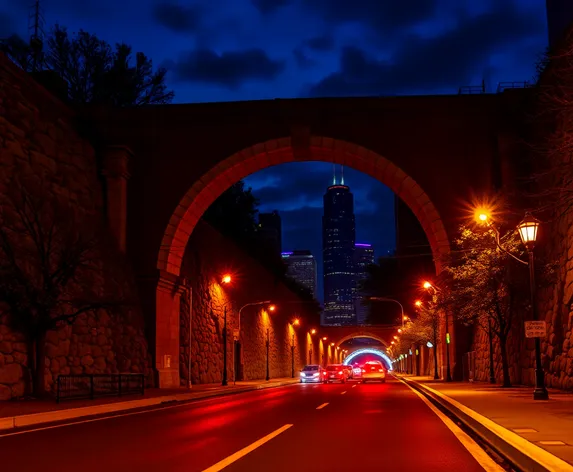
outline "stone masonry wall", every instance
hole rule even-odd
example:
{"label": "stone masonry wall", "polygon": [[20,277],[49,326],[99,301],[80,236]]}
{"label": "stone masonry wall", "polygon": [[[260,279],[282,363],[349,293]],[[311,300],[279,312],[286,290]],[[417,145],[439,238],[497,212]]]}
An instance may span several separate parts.
{"label": "stone masonry wall", "polygon": [[[5,193],[7,185],[15,175],[37,180],[48,187],[52,193],[66,197],[80,211],[94,222],[94,227],[103,226],[104,214],[102,191],[94,149],[78,135],[73,125],[74,113],[0,54],[0,195]],[[74,324],[47,334],[46,382],[49,391],[58,374],[81,373],[138,372],[149,374],[151,364],[139,309],[135,308],[124,309],[121,316],[102,311],[79,316]],[[0,293],[0,400],[23,397],[26,393],[30,378],[28,368],[29,356],[26,340],[18,333],[11,330],[6,306],[2,306]],[[103,295],[110,294],[116,297],[132,298],[134,292],[133,279],[128,266],[113,244],[104,237],[97,260],[101,262],[98,270],[92,272],[91,284]]]}
{"label": "stone masonry wall", "polygon": [[[232,381],[234,372],[233,355],[233,331],[238,325],[238,309],[248,303],[269,300],[276,304],[276,312],[263,311],[261,306],[244,308],[241,315],[241,335],[243,374],[245,380],[264,379],[266,375],[266,351],[267,329],[269,340],[269,378],[290,377],[292,372],[292,342],[294,333],[295,357],[295,375],[308,360],[311,343],[310,329],[317,328],[319,320],[305,314],[305,305],[300,303],[297,297],[284,286],[274,280],[272,275],[230,241],[204,222],[200,222],[192,233],[184,260],[182,275],[190,281],[193,292],[182,295],[180,348],[181,384],[187,386],[189,358],[189,301],[192,305],[191,370],[191,383],[212,383],[221,381],[223,369],[223,331],[225,306],[227,310],[228,346],[228,380]],[[232,283],[228,285],[221,284],[221,277],[227,273],[232,274]],[[290,323],[297,317],[302,323],[293,327]],[[316,362],[318,347],[313,347],[313,357]]]}

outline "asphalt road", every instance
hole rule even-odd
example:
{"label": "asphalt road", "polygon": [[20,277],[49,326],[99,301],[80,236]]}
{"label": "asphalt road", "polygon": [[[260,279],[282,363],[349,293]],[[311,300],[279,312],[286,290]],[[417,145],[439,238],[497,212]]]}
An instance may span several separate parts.
{"label": "asphalt road", "polygon": [[57,472],[78,471],[86,472],[173,471],[198,472],[223,470],[227,472],[288,471],[418,471],[431,472],[445,470],[471,472],[485,470],[441,419],[407,386],[395,380],[390,380],[385,384],[364,384],[356,383],[317,385],[309,384],[262,390],[165,408],[21,433],[0,435],[0,463],[2,470]]}

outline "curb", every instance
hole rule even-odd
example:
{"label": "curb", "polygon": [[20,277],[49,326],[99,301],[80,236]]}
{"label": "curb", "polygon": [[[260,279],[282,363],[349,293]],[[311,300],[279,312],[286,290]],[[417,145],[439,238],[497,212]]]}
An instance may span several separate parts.
{"label": "curb", "polygon": [[163,404],[185,403],[214,397],[231,395],[264,389],[293,385],[298,384],[298,382],[289,381],[287,382],[275,382],[250,386],[239,387],[233,390],[227,391],[217,391],[197,393],[186,393],[153,397],[134,400],[114,402],[106,404],[83,407],[8,417],[0,418],[0,432],[12,429],[26,427],[36,425],[99,415],[109,413],[113,413],[147,407],[159,406]]}
{"label": "curb", "polygon": [[473,431],[484,442],[511,463],[521,469],[530,472],[573,472],[573,466],[515,433],[503,427],[486,417],[476,412],[450,397],[434,389],[415,381],[399,377],[401,381],[423,394],[434,403],[440,406],[454,416],[462,423]]}

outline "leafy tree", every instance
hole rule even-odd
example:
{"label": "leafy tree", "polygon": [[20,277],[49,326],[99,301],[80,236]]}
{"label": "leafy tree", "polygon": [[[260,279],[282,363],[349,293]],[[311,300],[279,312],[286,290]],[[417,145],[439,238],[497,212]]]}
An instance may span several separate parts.
{"label": "leafy tree", "polygon": [[76,34],[70,35],[66,29],[57,25],[51,31],[45,43],[46,48],[37,55],[31,46],[15,34],[2,43],[1,48],[14,62],[28,72],[32,72],[34,68],[34,57],[39,57],[40,69],[54,71],[68,83],[68,100],[73,104],[83,104],[88,103],[109,104],[120,107],[170,103],[174,96],[174,91],[168,91],[165,83],[166,69],[160,68],[154,71],[151,60],[144,54],[140,52],[132,58],[132,47],[121,43],[112,48],[107,42],[90,33],[81,30]]}
{"label": "leafy tree", "polygon": [[[501,237],[494,229],[490,228],[481,231],[463,227],[456,245],[460,248],[460,257],[447,268],[448,277],[448,290],[444,290],[443,305],[446,309],[450,309],[465,324],[477,324],[487,331],[490,327],[498,341],[501,355],[503,387],[511,387],[507,342],[516,321],[522,319],[523,314],[530,306],[528,272],[524,262],[519,262],[525,260],[523,247],[516,231],[509,232]],[[541,265],[539,281],[547,280],[547,275],[554,270],[551,265]]]}
{"label": "leafy tree", "polygon": [[54,196],[43,186],[38,186],[36,182],[22,183],[16,180],[3,197],[0,206],[0,285],[2,289],[0,300],[6,305],[10,327],[24,335],[28,343],[31,390],[33,394],[42,395],[45,389],[45,349],[47,332],[64,324],[72,324],[79,315],[101,309],[119,307],[123,302],[103,299],[99,293],[94,292],[90,271],[96,268],[98,263],[94,253],[96,242],[93,229],[85,224],[71,205]]}
{"label": "leafy tree", "polygon": [[432,343],[434,351],[434,378],[439,380],[438,367],[438,360],[436,351],[440,341],[440,325],[442,318],[440,311],[440,307],[436,295],[434,295],[431,300],[422,304],[418,307],[417,314],[406,326],[401,337],[401,341],[405,343],[409,346],[413,344],[425,344],[429,341]]}

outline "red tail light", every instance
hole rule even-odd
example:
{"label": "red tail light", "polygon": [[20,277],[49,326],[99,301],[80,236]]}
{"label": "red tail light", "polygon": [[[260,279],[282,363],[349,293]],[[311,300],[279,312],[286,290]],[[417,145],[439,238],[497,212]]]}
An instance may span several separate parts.
{"label": "red tail light", "polygon": [[379,369],[379,372],[384,372],[384,370],[383,369]]}

